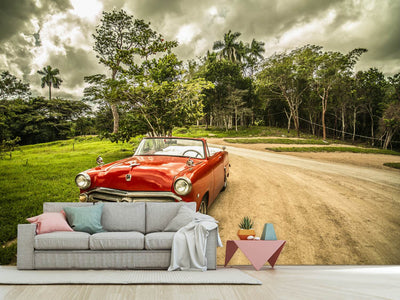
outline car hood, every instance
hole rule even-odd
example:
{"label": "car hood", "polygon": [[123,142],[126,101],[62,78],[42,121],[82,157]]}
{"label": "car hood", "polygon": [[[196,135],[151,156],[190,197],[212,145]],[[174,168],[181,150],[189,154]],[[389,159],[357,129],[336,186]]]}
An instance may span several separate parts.
{"label": "car hood", "polygon": [[[189,171],[187,164],[188,158],[184,157],[152,156],[133,156],[133,157],[108,164],[101,167],[97,167],[86,172],[91,176],[92,184],[91,188],[105,187],[107,188],[131,191],[170,191],[175,178]],[[197,160],[195,164],[201,164],[201,160]]]}

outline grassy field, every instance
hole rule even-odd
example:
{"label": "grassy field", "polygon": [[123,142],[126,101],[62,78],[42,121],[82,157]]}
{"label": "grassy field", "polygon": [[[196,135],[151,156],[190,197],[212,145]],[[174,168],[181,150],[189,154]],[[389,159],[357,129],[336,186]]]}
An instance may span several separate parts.
{"label": "grassy field", "polygon": [[79,191],[74,182],[75,174],[95,166],[97,156],[101,155],[105,163],[124,158],[132,155],[134,145],[127,143],[113,143],[93,137],[90,138],[78,138],[70,140],[25,146],[14,152],[11,160],[7,158],[0,160],[0,244],[0,264],[8,263],[15,255],[16,248],[14,240],[17,234],[17,224],[26,223],[26,218],[42,213],[42,202],[78,201]]}
{"label": "grassy field", "polygon": [[[293,130],[287,131],[287,129],[274,127],[258,126],[249,127],[243,128],[239,128],[238,131],[232,130],[225,131],[224,129],[201,126],[192,126],[189,128],[184,127],[180,128],[176,128],[173,132],[173,136],[196,137],[210,137],[215,138],[238,137],[269,137],[267,136],[276,137],[297,137],[297,131]],[[302,134],[301,137],[306,138],[312,138],[313,136],[306,134]]]}

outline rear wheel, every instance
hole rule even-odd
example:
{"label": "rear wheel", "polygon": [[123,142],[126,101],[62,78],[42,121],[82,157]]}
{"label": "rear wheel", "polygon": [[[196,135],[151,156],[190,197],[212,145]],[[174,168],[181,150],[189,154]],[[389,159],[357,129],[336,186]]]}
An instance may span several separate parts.
{"label": "rear wheel", "polygon": [[207,214],[208,199],[206,195],[205,195],[202,200],[199,207],[199,212],[203,214]]}

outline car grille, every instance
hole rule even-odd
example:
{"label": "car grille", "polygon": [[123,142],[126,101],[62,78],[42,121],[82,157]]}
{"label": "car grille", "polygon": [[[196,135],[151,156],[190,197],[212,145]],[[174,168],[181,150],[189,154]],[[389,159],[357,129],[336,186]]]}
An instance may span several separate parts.
{"label": "car grille", "polygon": [[100,201],[105,202],[139,202],[148,201],[157,202],[155,201],[163,202],[170,201],[168,202],[183,201],[180,197],[176,195],[171,192],[138,192],[126,191],[104,188],[98,188],[83,194],[81,194],[83,201],[92,202],[96,202]]}

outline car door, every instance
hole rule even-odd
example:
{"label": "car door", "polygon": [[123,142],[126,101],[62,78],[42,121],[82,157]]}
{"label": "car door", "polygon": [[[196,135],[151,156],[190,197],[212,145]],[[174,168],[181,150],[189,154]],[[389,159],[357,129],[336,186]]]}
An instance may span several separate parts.
{"label": "car door", "polygon": [[223,153],[222,151],[214,153],[211,157],[210,155],[208,158],[208,164],[212,171],[213,188],[212,193],[209,198],[209,204],[211,204],[215,199],[223,187],[224,181],[224,159]]}

